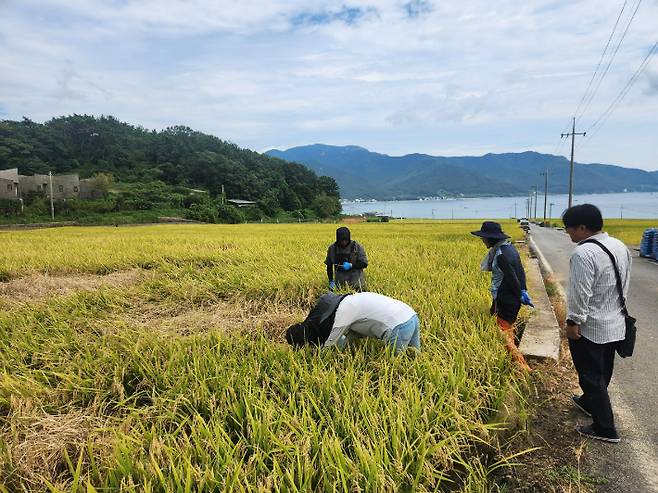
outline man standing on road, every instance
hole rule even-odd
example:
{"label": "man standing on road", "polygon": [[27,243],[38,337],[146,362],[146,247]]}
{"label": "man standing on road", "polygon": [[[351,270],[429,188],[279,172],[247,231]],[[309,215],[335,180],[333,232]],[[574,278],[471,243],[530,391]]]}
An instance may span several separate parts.
{"label": "man standing on road", "polygon": [[343,287],[346,285],[358,291],[365,291],[366,287],[364,270],[368,265],[368,261],[364,247],[357,242],[351,239],[351,235],[350,230],[346,227],[341,227],[336,230],[336,241],[328,247],[327,255],[325,261],[329,283],[329,288],[332,290],[338,287]]}
{"label": "man standing on road", "polygon": [[631,254],[623,243],[602,231],[603,221],[600,210],[590,203],[570,207],[562,216],[565,229],[574,243],[578,243],[570,258],[570,268],[566,330],[573,362],[579,377],[579,384],[584,394],[572,397],[577,408],[593,419],[593,424],[576,428],[579,433],[590,438],[616,443],[620,440],[614,424],[614,418],[607,388],[612,376],[616,346],[625,336],[625,320],[618,291],[615,270],[610,258],[601,245],[611,252],[615,259],[623,287],[623,292],[626,297],[630,280]]}

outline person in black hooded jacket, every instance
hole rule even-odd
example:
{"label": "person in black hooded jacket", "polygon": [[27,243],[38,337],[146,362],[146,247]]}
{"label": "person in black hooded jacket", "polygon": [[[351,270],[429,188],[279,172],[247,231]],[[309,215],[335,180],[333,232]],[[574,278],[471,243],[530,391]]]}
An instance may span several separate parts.
{"label": "person in black hooded jacket", "polygon": [[318,346],[322,346],[328,338],[332,329],[336,315],[336,311],[340,303],[347,295],[339,295],[329,292],[320,297],[303,322],[290,326],[286,332],[286,341],[291,345],[295,347],[299,347],[309,344]]}
{"label": "person in black hooded jacket", "polygon": [[328,247],[325,263],[327,268],[327,274],[330,289],[347,286],[358,291],[366,291],[366,284],[364,270],[368,265],[367,255],[363,246],[351,238],[350,230],[346,227],[341,227],[336,230],[336,241]]}

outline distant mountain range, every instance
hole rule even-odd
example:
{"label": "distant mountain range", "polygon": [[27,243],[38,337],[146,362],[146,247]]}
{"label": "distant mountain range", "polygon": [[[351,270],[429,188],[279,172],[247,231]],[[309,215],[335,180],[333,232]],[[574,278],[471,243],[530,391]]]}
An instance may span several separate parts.
{"label": "distant mountain range", "polygon": [[[331,176],[338,183],[342,198],[349,199],[361,198],[383,200],[441,196],[488,196],[523,195],[536,185],[542,192],[545,178],[539,174],[548,169],[550,193],[568,193],[569,161],[563,157],[528,151],[520,153],[488,154],[481,156],[446,157],[421,154],[411,154],[397,157],[373,152],[358,146],[333,146],[316,144],[291,148],[285,151],[271,150],[265,154],[285,160],[304,164],[320,175]],[[577,163],[574,168],[574,193],[597,193],[658,191],[658,173],[606,164],[585,164]]]}

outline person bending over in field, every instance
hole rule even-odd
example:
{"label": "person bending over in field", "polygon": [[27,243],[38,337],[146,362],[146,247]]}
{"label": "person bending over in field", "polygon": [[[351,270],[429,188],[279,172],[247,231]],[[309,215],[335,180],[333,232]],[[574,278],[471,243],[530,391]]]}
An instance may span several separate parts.
{"label": "person bending over in field", "polygon": [[364,292],[347,295],[337,295],[331,292],[322,295],[305,320],[288,328],[286,334],[286,341],[294,347],[300,347],[306,344],[312,344],[325,347],[336,346],[342,348],[350,341],[359,338],[370,337],[382,340],[393,347],[396,354],[403,353],[409,346],[420,352],[419,320],[415,311],[403,302],[380,294],[369,292]]}
{"label": "person bending over in field", "polygon": [[351,235],[350,230],[346,227],[341,227],[336,230],[336,241],[328,247],[325,263],[327,268],[327,275],[329,282],[329,287],[332,291],[337,287],[341,288],[346,285],[358,291],[366,291],[366,286],[364,269],[368,266],[368,260],[364,247],[354,240],[351,240]]}
{"label": "person bending over in field", "polygon": [[515,343],[513,326],[516,321],[520,308],[522,304],[533,306],[527,291],[525,274],[518,251],[508,240],[509,236],[503,233],[501,225],[495,222],[484,221],[480,230],[471,232],[474,235],[480,237],[489,250],[481,263],[481,270],[492,273],[490,290],[492,295],[492,302],[490,313],[497,316],[497,323],[502,331],[506,341],[506,348],[511,354],[513,359],[524,369],[531,370],[523,355],[518,349]]}

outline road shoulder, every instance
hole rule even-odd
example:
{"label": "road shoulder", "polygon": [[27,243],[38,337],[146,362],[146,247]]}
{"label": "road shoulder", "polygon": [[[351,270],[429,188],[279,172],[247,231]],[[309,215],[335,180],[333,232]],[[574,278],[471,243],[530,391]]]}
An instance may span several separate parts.
{"label": "road shoulder", "polygon": [[528,289],[535,305],[531,316],[527,322],[519,348],[524,355],[529,358],[550,359],[557,362],[559,358],[560,342],[559,326],[540,272],[540,262],[535,258],[529,257],[525,266]]}
{"label": "road shoulder", "polygon": [[[658,459],[655,441],[652,437],[651,409],[649,401],[643,402],[636,398],[640,395],[651,396],[655,390],[646,384],[654,368],[643,368],[642,364],[651,363],[652,357],[646,352],[651,346],[650,336],[630,360],[617,359],[615,373],[609,387],[617,424],[622,440],[620,444],[612,445],[594,441],[584,441],[587,451],[583,456],[583,463],[588,471],[596,471],[595,475],[606,480],[596,489],[601,493],[643,493],[658,490]],[[568,256],[573,245],[566,238],[538,227],[535,246],[539,258],[549,258],[553,268],[546,261],[547,269],[542,268],[547,286],[551,285],[557,296],[551,298],[555,306],[563,306],[566,299],[562,287],[568,280]],[[647,270],[643,263],[636,267],[631,286],[633,297],[631,305],[638,318],[650,319],[655,300],[643,295],[656,287],[654,273]],[[568,383],[575,379],[575,369],[573,374],[559,391],[581,393],[576,381],[574,385]],[[581,416],[577,416],[581,424],[589,424],[591,420]],[[559,318],[563,327],[564,313]],[[568,349],[564,352],[570,360]],[[544,256],[537,246],[544,249]]]}
{"label": "road shoulder", "polygon": [[[526,271],[531,295],[538,306],[536,313],[527,321],[526,332],[531,324],[536,324],[536,330],[550,335],[551,357],[530,358],[532,370],[525,404],[528,412],[521,433],[505,453],[511,455],[537,446],[537,450],[520,458],[521,467],[507,472],[503,482],[510,492],[574,492],[587,493],[596,491],[597,486],[607,483],[606,478],[596,473],[586,459],[587,442],[582,440],[575,430],[576,426],[584,423],[571,403],[571,395],[578,392],[577,376],[572,364],[567,342],[563,332],[565,315],[563,292],[557,283],[545,274],[551,270],[549,264],[532,257],[526,260]],[[524,339],[529,335],[524,332],[520,348],[524,348]],[[526,350],[534,344],[526,341]],[[540,327],[543,322],[547,327]]]}

